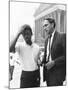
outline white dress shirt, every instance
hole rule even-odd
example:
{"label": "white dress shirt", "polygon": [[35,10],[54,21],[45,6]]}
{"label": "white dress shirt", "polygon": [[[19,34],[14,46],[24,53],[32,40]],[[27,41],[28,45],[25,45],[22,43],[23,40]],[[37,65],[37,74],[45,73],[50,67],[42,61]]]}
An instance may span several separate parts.
{"label": "white dress shirt", "polygon": [[[48,60],[49,52],[49,39],[48,42],[47,47],[47,51],[46,62]],[[50,49],[53,41],[53,39],[55,32],[55,30],[52,34],[50,44]],[[50,53],[49,61],[51,61],[52,60],[51,55]]]}

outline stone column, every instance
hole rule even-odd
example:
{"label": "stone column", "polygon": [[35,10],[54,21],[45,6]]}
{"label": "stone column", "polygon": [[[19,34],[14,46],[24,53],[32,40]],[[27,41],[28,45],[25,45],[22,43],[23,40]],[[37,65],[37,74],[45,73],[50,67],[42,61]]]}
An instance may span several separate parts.
{"label": "stone column", "polygon": [[60,33],[61,30],[60,29],[60,24],[61,14],[61,10],[58,9],[57,12],[57,29]]}

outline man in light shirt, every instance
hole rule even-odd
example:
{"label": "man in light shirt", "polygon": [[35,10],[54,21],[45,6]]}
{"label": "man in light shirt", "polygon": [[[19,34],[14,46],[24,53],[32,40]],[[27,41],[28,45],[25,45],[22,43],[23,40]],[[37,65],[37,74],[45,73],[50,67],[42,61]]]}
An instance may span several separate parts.
{"label": "man in light shirt", "polygon": [[44,82],[46,79],[47,85],[48,86],[58,86],[63,85],[63,81],[65,80],[66,72],[66,35],[65,34],[61,34],[58,32],[57,31],[55,28],[56,26],[55,20],[52,18],[46,18],[45,20],[44,18],[43,24],[43,28],[47,34],[48,36],[48,37],[45,42],[45,50],[43,59],[42,63],[44,67],[43,72],[44,72],[43,77],[44,75]]}
{"label": "man in light shirt", "polygon": [[[21,64],[22,70],[20,81],[20,88],[24,88],[35,87],[39,87],[40,85],[40,79],[39,64],[41,63],[39,59],[40,50],[39,46],[35,43],[32,43],[31,36],[32,38],[32,30],[30,26],[29,25],[25,25],[23,26],[22,26],[20,31],[18,33],[14,41],[11,45],[10,47],[10,51],[14,50],[13,48],[15,48],[16,53],[17,52],[19,56]],[[25,41],[23,42],[17,42],[17,38],[18,39],[20,35],[23,35],[23,37]]]}

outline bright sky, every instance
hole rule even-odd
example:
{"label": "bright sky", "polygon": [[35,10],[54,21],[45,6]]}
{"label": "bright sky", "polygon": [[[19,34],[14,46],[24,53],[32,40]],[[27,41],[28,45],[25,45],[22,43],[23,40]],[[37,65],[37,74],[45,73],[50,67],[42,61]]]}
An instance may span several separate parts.
{"label": "bright sky", "polygon": [[32,3],[18,2],[10,2],[10,40],[12,40],[17,31],[18,31],[23,24],[29,24],[33,29],[34,25],[34,16],[33,16],[35,12],[35,11],[39,6],[41,4],[37,3]]}

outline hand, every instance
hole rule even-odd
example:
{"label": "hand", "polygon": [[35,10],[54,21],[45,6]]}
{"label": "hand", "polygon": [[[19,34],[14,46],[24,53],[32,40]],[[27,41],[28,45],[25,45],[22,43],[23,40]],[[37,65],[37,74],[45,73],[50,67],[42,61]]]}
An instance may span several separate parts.
{"label": "hand", "polygon": [[55,63],[54,61],[51,61],[45,64],[46,68],[47,66],[47,70],[51,69],[53,67]]}

